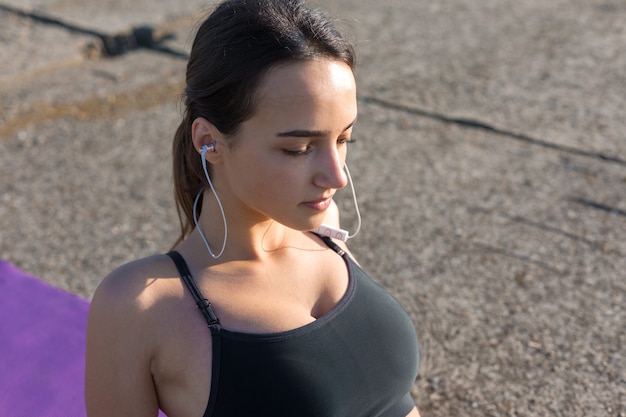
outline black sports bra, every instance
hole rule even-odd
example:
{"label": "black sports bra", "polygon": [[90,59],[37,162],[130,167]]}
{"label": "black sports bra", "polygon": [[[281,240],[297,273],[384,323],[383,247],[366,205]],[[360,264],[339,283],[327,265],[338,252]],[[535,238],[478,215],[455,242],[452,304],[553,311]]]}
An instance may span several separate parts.
{"label": "black sports bra", "polygon": [[175,262],[183,281],[193,296],[211,331],[213,351],[211,389],[204,417],[233,417],[259,415],[278,417],[405,417],[415,405],[409,393],[417,376],[419,361],[418,341],[413,323],[399,303],[376,283],[340,248],[328,238],[322,237],[325,243],[343,257],[348,267],[350,279],[347,292],[333,309],[312,323],[289,331],[267,334],[249,334],[223,329],[210,304],[197,287],[182,256],[176,252],[167,253]]}

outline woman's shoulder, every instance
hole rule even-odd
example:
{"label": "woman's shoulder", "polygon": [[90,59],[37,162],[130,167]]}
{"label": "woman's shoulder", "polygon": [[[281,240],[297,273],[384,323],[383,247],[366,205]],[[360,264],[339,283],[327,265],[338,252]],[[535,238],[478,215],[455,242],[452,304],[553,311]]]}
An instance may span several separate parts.
{"label": "woman's shoulder", "polygon": [[157,255],[130,262],[115,269],[102,280],[92,299],[87,329],[86,354],[86,392],[88,406],[95,415],[139,415],[138,409],[149,410],[155,414],[159,402],[154,388],[153,371],[166,337],[161,330],[172,326],[172,321],[168,317],[165,305],[174,283],[175,271],[165,255]]}
{"label": "woman's shoulder", "polygon": [[163,295],[167,293],[167,287],[171,286],[172,278],[177,278],[175,269],[170,259],[165,255],[154,255],[126,263],[117,268],[110,273],[100,282],[92,300],[92,304],[104,303],[111,308],[126,310],[130,309],[137,310],[146,310]]}

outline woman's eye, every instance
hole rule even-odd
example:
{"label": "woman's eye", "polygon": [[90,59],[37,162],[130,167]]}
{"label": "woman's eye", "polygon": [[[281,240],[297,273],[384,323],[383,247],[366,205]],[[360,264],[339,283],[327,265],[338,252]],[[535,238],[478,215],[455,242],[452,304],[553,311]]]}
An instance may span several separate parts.
{"label": "woman's eye", "polygon": [[[293,157],[304,156],[308,154],[313,150],[312,146],[308,145],[302,148],[296,149],[282,149],[282,152],[289,157]],[[356,142],[356,139],[348,138],[338,139],[337,142],[340,145]]]}
{"label": "woman's eye", "polygon": [[295,150],[287,149],[283,149],[283,153],[288,156],[294,157],[298,156],[302,156],[307,154],[311,151],[311,147],[307,145],[307,147],[300,149]]}

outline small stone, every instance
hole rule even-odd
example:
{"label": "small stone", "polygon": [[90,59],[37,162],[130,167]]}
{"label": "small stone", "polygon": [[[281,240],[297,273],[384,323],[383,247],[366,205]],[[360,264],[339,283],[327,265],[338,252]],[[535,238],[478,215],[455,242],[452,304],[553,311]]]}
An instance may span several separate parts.
{"label": "small stone", "polygon": [[432,393],[429,397],[430,400],[434,402],[438,402],[443,400],[443,396],[437,393]]}

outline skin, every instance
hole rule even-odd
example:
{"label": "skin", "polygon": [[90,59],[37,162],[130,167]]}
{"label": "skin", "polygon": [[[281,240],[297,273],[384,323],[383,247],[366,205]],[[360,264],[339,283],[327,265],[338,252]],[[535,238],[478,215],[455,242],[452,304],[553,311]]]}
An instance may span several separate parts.
{"label": "skin", "polygon": [[[348,182],[342,169],[357,113],[355,81],[350,67],[336,61],[322,59],[279,66],[268,73],[259,88],[257,109],[253,117],[243,123],[235,137],[226,138],[209,121],[199,118],[192,125],[193,144],[198,149],[215,141],[216,150],[205,155],[212,166],[212,179],[228,218],[228,240],[224,254],[217,261],[210,257],[196,230],[178,246],[203,294],[210,294],[212,305],[225,329],[254,333],[278,332],[297,328],[314,321],[334,307],[347,291],[348,275],[343,260],[308,232],[323,222],[339,226],[339,216],[331,196]],[[170,259],[161,255],[142,259],[123,266],[105,278],[93,298],[87,333],[86,399],[89,417],[117,415],[155,416],[160,405],[169,416],[201,416],[207,404],[211,381],[211,342],[210,333],[191,296],[186,292]],[[212,193],[205,192],[199,223],[214,251],[222,247],[223,236],[221,215]],[[420,416],[415,408],[408,416]]]}

